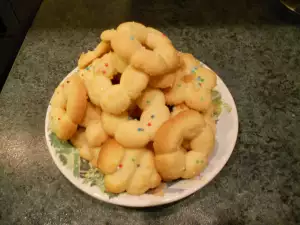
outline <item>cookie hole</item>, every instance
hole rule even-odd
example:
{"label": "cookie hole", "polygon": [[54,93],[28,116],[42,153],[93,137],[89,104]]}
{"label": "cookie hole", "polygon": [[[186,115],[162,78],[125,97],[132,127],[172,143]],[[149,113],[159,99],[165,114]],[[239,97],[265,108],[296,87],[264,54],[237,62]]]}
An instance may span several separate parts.
{"label": "cookie hole", "polygon": [[113,85],[121,83],[120,82],[121,74],[119,73],[120,74],[116,74],[113,78],[112,80],[111,80]]}
{"label": "cookie hole", "polygon": [[147,50],[153,51],[153,49],[152,49],[148,46],[143,44],[142,46]]}
{"label": "cookie hole", "polygon": [[173,107],[175,106],[172,105],[167,105],[168,108],[170,113],[173,111]]}
{"label": "cookie hole", "polygon": [[191,149],[190,145],[190,141],[188,140],[183,140],[182,145],[181,143],[181,147],[188,151],[189,150]]}
{"label": "cookie hole", "polygon": [[136,105],[130,109],[129,108],[129,112],[128,112],[131,119],[135,119],[140,120],[141,115],[143,111],[137,106]]}
{"label": "cookie hole", "polygon": [[152,140],[151,142],[149,142],[146,146],[146,148],[152,151],[154,151],[153,142]]}

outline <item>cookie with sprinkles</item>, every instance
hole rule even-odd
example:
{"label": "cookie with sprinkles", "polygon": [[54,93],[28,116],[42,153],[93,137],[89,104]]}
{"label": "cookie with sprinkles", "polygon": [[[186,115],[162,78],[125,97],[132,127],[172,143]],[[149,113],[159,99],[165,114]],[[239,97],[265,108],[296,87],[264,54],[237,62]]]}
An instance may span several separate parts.
{"label": "cookie with sprinkles", "polygon": [[211,93],[212,89],[216,86],[216,80],[217,76],[213,71],[205,67],[201,67],[198,60],[194,58],[191,54],[181,53],[180,55],[184,64],[184,69],[178,74],[176,78],[175,85],[170,89],[165,91],[166,100],[167,104],[173,105],[177,105],[182,103],[186,104],[190,108],[201,112],[205,112],[212,103],[212,98]]}
{"label": "cookie with sprinkles", "polygon": [[125,147],[138,148],[146,146],[153,138],[157,130],[163,123],[169,119],[170,115],[169,109],[165,104],[165,98],[163,92],[158,89],[154,89],[148,88],[136,101],[137,106],[141,109],[141,114],[139,119],[133,120],[128,120],[118,126],[114,135],[115,139],[122,145]]}
{"label": "cookie with sprinkles", "polygon": [[118,72],[113,64],[113,56],[112,52],[110,52],[104,55],[100,58],[95,59],[92,64],[93,71],[96,76],[102,75],[107,77],[110,79],[112,79]]}
{"label": "cookie with sprinkles", "polygon": [[154,157],[153,152],[146,148],[136,149],[125,148],[116,141],[114,139],[110,139],[103,145],[100,152],[98,156],[97,166],[102,173],[105,174],[104,183],[106,191],[114,193],[121,193],[126,191],[127,193],[135,195],[139,195],[144,193],[148,190],[156,187],[160,185],[161,181],[160,175],[157,173],[154,162]]}

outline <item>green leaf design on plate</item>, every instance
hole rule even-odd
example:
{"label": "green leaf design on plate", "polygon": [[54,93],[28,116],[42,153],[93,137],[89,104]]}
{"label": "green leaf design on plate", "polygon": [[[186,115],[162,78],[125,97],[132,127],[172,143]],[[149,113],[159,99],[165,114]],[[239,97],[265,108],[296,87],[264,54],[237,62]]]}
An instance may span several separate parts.
{"label": "green leaf design on plate", "polygon": [[80,171],[81,173],[85,171],[87,171],[91,168],[91,164],[90,166],[89,161],[82,158],[80,158]]}
{"label": "green leaf design on plate", "polygon": [[90,168],[84,175],[84,179],[83,183],[93,183],[93,184],[98,186],[103,192],[104,190],[104,175],[102,173],[101,174],[97,168]]}
{"label": "green leaf design on plate", "polygon": [[212,93],[212,102],[215,106],[214,116],[213,114],[213,116],[216,121],[222,112],[222,100],[221,95],[217,90],[213,90]]}
{"label": "green leaf design on plate", "polygon": [[65,167],[73,169],[73,174],[75,177],[79,177],[80,173],[80,158],[79,151],[71,144],[67,141],[60,140],[55,134],[56,133],[50,133],[49,136],[51,144],[54,148],[60,160]]}
{"label": "green leaf design on plate", "polygon": [[63,154],[59,154],[59,158],[63,165],[66,165],[67,163],[67,159]]}
{"label": "green leaf design on plate", "polygon": [[104,192],[108,195],[109,199],[119,196],[119,194],[107,192],[105,190]]}
{"label": "green leaf design on plate", "polygon": [[106,193],[107,194],[109,198],[117,197],[119,194],[110,193],[105,191],[104,180],[104,175],[96,168],[90,168],[84,175],[84,179],[83,183],[88,184],[90,184],[90,186],[98,186],[102,192]]}
{"label": "green leaf design on plate", "polygon": [[212,99],[213,101],[221,99],[221,95],[219,91],[215,90],[212,90],[211,95],[212,95]]}
{"label": "green leaf design on plate", "polygon": [[55,149],[57,153],[64,154],[69,154],[76,150],[68,141],[63,141],[58,138],[54,133],[51,133],[49,136],[51,144]]}
{"label": "green leaf design on plate", "polygon": [[73,174],[75,177],[79,177],[80,173],[80,158],[79,153],[80,152],[76,151],[74,153],[74,161]]}
{"label": "green leaf design on plate", "polygon": [[223,107],[227,112],[231,112],[231,106],[223,101],[220,92],[216,90],[212,90],[212,102],[215,106],[214,116],[213,114],[213,116],[215,120],[217,120],[222,112],[223,111]]}
{"label": "green leaf design on plate", "polygon": [[227,112],[231,112],[232,111],[232,107],[228,104],[227,103],[223,103],[223,106]]}

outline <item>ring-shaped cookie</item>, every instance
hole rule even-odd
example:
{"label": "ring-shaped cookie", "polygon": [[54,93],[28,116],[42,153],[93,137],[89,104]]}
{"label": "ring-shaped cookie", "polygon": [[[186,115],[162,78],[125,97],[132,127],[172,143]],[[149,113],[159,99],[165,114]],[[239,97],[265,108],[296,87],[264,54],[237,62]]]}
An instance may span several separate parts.
{"label": "ring-shaped cookie", "polygon": [[215,73],[211,70],[202,66],[198,60],[194,58],[191,54],[181,53],[180,55],[184,64],[183,69],[177,73],[175,82],[171,89],[165,90],[165,95],[167,104],[172,105],[176,105],[184,103],[190,108],[201,112],[205,112],[210,106],[212,102],[212,97],[211,93],[216,84],[217,77]]}
{"label": "ring-shaped cookie", "polygon": [[[186,110],[179,113],[164,123],[158,130],[155,135],[153,144],[155,153],[155,161],[156,167],[163,180],[168,181],[180,178],[191,178],[197,175],[204,170],[208,163],[208,158],[213,149],[215,140],[214,133],[209,125],[206,124],[203,115],[196,111],[192,110]],[[189,142],[189,150],[186,150],[182,145],[185,139]]]}
{"label": "ring-shaped cookie", "polygon": [[149,189],[157,187],[161,183],[161,179],[155,168],[153,152],[145,148],[135,149],[125,148],[113,139],[106,141],[102,147],[98,157],[98,167],[103,174],[105,174],[104,183],[106,191],[114,193],[120,193],[126,191],[130,194],[137,195],[143,194]]}
{"label": "ring-shaped cookie", "polygon": [[101,40],[110,41],[113,50],[121,57],[134,67],[145,72],[151,76],[165,75],[174,71],[180,66],[180,60],[177,52],[170,41],[162,32],[150,27],[146,27],[140,23],[130,22],[126,22],[118,26],[116,30],[110,30],[104,31],[101,35]]}
{"label": "ring-shaped cookie", "polygon": [[73,136],[77,129],[78,124],[80,123],[83,118],[85,114],[87,102],[87,92],[84,84],[80,77],[76,75],[73,75],[64,82],[57,87],[52,98],[50,102],[51,106],[50,119],[50,126],[52,131],[56,134],[59,139],[64,140],[68,140]]}
{"label": "ring-shaped cookie", "polygon": [[123,113],[128,109],[132,102],[134,100],[140,96],[142,92],[147,86],[149,80],[149,76],[143,72],[137,70],[129,65],[123,72],[119,84],[113,84],[109,78],[105,76],[97,76],[91,71],[85,71],[83,75],[83,79],[85,83],[88,93],[88,95],[92,103],[98,106],[100,106],[103,111],[112,114],[119,115]]}
{"label": "ring-shaped cookie", "polygon": [[107,113],[102,113],[101,117],[104,129],[108,133],[116,139],[119,143],[125,147],[132,148],[140,148],[145,146],[151,141],[152,141],[156,132],[163,123],[169,119],[170,115],[169,109],[165,104],[165,99],[163,94],[160,90],[156,89],[152,89],[148,88],[143,93],[136,101],[137,104],[142,111],[141,115],[139,120],[128,118],[124,114],[121,116],[117,116]]}

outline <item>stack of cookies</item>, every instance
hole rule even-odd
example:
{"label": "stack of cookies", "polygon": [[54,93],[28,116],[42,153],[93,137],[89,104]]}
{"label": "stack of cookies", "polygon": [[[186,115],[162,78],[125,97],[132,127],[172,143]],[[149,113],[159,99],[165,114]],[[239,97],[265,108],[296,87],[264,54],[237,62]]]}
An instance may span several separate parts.
{"label": "stack of cookies", "polygon": [[78,149],[81,157],[89,161],[105,175],[104,183],[107,192],[118,193],[125,192],[135,195],[143,194],[148,190],[159,186],[162,181],[169,181],[181,178],[188,179],[198,175],[205,169],[214,147],[216,128],[215,121],[212,116],[214,112],[212,101],[212,90],[216,85],[216,73],[202,66],[200,62],[191,55],[177,51],[168,37],[156,29],[133,22],[127,22],[120,25],[115,29],[104,31],[101,35],[101,41],[95,49],[82,54],[78,61],[78,72],[70,76],[57,87],[51,100],[50,125],[52,131],[62,140],[69,140]]}

